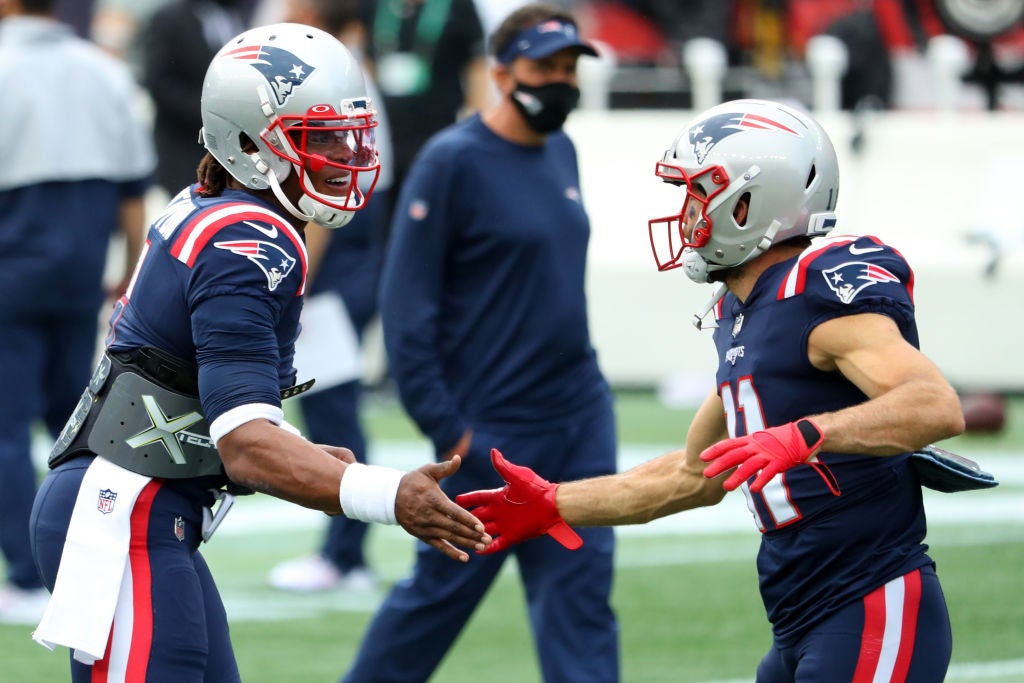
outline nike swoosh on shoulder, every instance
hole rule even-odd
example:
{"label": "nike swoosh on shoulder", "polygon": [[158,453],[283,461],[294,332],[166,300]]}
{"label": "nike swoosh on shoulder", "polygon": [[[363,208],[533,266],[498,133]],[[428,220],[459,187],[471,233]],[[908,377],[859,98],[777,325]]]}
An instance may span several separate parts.
{"label": "nike swoosh on shoulder", "polygon": [[272,239],[276,238],[278,235],[278,230],[276,226],[271,226],[269,229],[250,221],[242,221],[246,224]]}
{"label": "nike swoosh on shoulder", "polygon": [[859,248],[852,244],[849,247],[850,253],[854,255],[859,255],[876,252],[882,251],[884,249],[881,247],[875,247]]}

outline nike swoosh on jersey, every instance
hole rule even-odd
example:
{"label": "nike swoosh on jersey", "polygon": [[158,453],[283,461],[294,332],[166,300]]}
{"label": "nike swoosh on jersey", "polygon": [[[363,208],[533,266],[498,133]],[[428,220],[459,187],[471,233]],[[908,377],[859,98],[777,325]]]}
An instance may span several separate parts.
{"label": "nike swoosh on jersey", "polygon": [[850,244],[849,249],[850,253],[854,255],[860,255],[869,253],[878,252],[884,250],[880,247],[876,247],[858,248],[854,244]]}
{"label": "nike swoosh on jersey", "polygon": [[247,220],[242,222],[246,224],[272,239],[276,238],[278,234],[278,230],[276,226],[271,226],[270,228],[266,228],[262,226]]}

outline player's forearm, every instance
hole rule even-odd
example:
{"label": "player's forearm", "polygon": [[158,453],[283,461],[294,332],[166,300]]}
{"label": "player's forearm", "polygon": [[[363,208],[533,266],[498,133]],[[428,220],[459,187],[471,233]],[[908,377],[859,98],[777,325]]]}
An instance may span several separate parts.
{"label": "player's forearm", "polygon": [[826,436],[821,449],[826,452],[861,453],[884,456],[910,452],[929,444],[960,434],[964,428],[962,411],[955,391],[946,382],[924,379],[900,385],[873,399],[846,409],[813,417]]}
{"label": "player's forearm", "polygon": [[317,446],[264,420],[254,420],[233,430],[220,439],[218,446],[228,476],[237,484],[310,508],[333,514],[340,513],[339,487],[346,465]]}
{"label": "player's forearm", "polygon": [[687,464],[684,452],[680,450],[669,453],[623,473],[576,482],[562,483],[557,492],[558,511],[567,523],[573,526],[607,526],[645,523],[651,520],[691,508],[714,504],[721,500],[723,494],[721,487],[702,476],[701,469]]}

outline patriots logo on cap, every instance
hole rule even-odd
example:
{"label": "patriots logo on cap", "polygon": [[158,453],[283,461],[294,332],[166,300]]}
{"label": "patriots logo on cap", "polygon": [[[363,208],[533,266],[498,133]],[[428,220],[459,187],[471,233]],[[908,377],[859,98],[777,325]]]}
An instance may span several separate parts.
{"label": "patriots logo on cap", "polygon": [[245,257],[257,265],[267,277],[268,289],[273,292],[277,287],[288,275],[294,267],[296,259],[290,256],[282,249],[273,243],[256,240],[234,240],[214,243],[214,246]]}
{"label": "patriots logo on cap", "polygon": [[575,37],[575,28],[572,24],[554,19],[537,25],[536,30],[540,33],[560,32],[570,37]]}
{"label": "patriots logo on cap", "polygon": [[861,290],[872,285],[882,283],[899,282],[899,278],[881,266],[864,262],[855,261],[844,263],[831,269],[823,270],[822,274],[829,286],[844,304],[849,304]]}
{"label": "patriots logo on cap", "polygon": [[689,139],[698,163],[702,164],[707,155],[715,145],[725,138],[737,133],[750,130],[775,131],[800,136],[798,132],[780,123],[759,115],[739,113],[727,113],[714,116],[698,123],[689,130]]}
{"label": "patriots logo on cap", "polygon": [[292,53],[281,48],[263,45],[250,45],[227,52],[224,56],[248,62],[262,74],[272,88],[278,105],[283,105],[291,96],[295,88],[302,85],[315,69]]}

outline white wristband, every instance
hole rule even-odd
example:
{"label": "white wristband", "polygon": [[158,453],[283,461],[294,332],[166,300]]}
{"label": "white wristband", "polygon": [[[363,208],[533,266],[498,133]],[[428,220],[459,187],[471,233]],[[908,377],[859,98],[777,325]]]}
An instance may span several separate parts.
{"label": "white wristband", "polygon": [[340,485],[339,498],[343,512],[347,517],[361,521],[393,525],[396,524],[395,506],[399,484],[405,472],[393,468],[355,463],[347,465]]}

